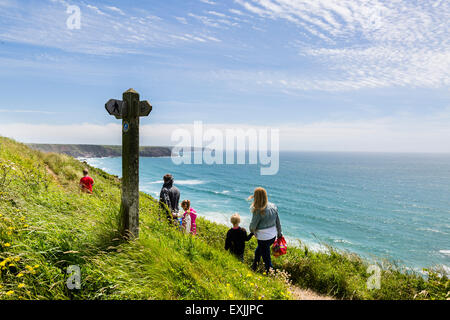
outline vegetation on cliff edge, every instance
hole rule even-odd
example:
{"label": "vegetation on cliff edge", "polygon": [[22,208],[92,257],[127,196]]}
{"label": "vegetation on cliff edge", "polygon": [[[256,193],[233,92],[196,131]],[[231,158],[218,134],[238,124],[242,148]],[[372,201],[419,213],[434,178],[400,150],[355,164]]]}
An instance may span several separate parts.
{"label": "vegetation on cliff edge", "polygon": [[[291,299],[285,272],[266,276],[261,272],[254,273],[249,268],[256,242],[254,238],[249,244],[243,264],[223,250],[224,236],[228,227],[199,218],[197,238],[182,234],[159,219],[160,211],[158,204],[151,196],[141,193],[140,223],[141,227],[140,239],[130,242],[122,241],[116,231],[120,199],[120,180],[101,170],[89,167],[96,181],[94,196],[80,194],[77,187],[80,171],[88,165],[66,155],[36,151],[12,140],[0,137],[0,299]],[[438,270],[427,270],[427,277],[413,272],[408,272],[392,265],[381,265],[381,289],[368,289],[367,281],[371,275],[366,271],[369,263],[356,255],[329,248],[328,252],[313,252],[301,243],[296,247],[289,247],[287,255],[274,260],[274,265],[288,273],[291,281],[299,286],[344,299],[449,299],[450,280]],[[69,290],[66,285],[67,267],[73,265],[81,267],[82,290]]]}

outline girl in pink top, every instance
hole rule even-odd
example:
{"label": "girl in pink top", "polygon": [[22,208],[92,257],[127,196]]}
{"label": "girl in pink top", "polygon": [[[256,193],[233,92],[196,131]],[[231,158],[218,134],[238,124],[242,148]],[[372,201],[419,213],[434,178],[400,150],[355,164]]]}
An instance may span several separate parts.
{"label": "girl in pink top", "polygon": [[187,231],[186,229],[189,228],[189,225],[187,225],[187,221],[190,220],[190,230],[190,234],[195,235],[196,235],[196,221],[197,215],[196,211],[192,208],[190,206],[190,201],[188,200],[183,200],[181,204],[181,206],[185,211],[183,217],[183,228]]}

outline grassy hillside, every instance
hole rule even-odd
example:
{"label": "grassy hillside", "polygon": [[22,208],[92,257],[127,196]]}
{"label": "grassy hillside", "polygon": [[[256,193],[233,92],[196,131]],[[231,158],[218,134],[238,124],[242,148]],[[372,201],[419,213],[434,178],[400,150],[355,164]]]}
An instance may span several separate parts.
{"label": "grassy hillside", "polygon": [[[116,232],[120,198],[120,181],[96,168],[89,168],[96,181],[94,196],[80,194],[77,189],[79,173],[85,165],[67,155],[45,154],[4,138],[0,139],[0,299],[231,299],[288,299],[287,285],[282,281],[251,272],[247,267],[222,250],[199,238],[184,235],[158,220],[159,209],[154,199],[142,193],[140,214],[141,232],[139,240],[129,243],[121,241]],[[66,286],[67,270],[69,265],[78,265],[81,269],[82,290],[68,290]],[[210,229],[206,221],[200,219],[198,228],[201,235]]]}
{"label": "grassy hillside", "polygon": [[[94,196],[80,194],[77,189],[80,172],[86,165],[66,155],[48,154],[33,150],[24,145],[0,137],[0,299],[290,299],[285,272],[273,277],[251,272],[249,268],[256,242],[254,238],[249,244],[243,265],[223,250],[226,227],[198,218],[198,237],[184,236],[158,220],[159,208],[153,197],[142,194],[140,215],[141,231],[139,240],[129,243],[121,241],[116,232],[120,198],[120,180],[98,169],[89,168],[96,181]],[[290,247],[286,256],[274,260],[275,266],[288,272],[291,281],[299,286],[344,299],[446,299],[450,297],[450,280],[439,275],[439,270],[429,270],[428,278],[384,264],[381,274],[381,289],[369,290],[366,284],[370,275],[367,271],[368,263],[355,255],[337,251],[330,247],[328,253],[311,251],[300,243],[296,248]],[[66,270],[71,265],[81,266],[83,290],[68,290],[66,286]]]}
{"label": "grassy hillside", "polygon": [[[297,247],[289,246],[287,255],[272,260],[275,268],[282,270],[289,276],[289,280],[296,286],[307,289],[311,289],[318,293],[341,299],[376,300],[441,300],[450,299],[450,279],[446,276],[442,276],[446,272],[438,267],[424,271],[427,276],[411,271],[387,261],[380,261],[376,264],[380,269],[380,289],[369,289],[367,285],[369,278],[375,274],[367,268],[375,262],[369,262],[352,253],[340,251],[328,246],[328,252],[314,252],[299,241]],[[204,221],[203,227],[204,232],[200,237],[218,249],[223,245],[223,235],[227,227]],[[250,265],[253,258],[253,251],[256,246],[255,241],[250,241],[245,256],[245,264]]]}

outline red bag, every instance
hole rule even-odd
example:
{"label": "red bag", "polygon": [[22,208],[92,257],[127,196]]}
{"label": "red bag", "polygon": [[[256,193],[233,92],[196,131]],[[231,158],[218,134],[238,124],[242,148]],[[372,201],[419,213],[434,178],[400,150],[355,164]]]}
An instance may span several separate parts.
{"label": "red bag", "polygon": [[287,246],[284,237],[280,237],[282,238],[279,238],[273,243],[272,248],[273,255],[276,257],[278,257],[282,255],[285,255],[287,251]]}

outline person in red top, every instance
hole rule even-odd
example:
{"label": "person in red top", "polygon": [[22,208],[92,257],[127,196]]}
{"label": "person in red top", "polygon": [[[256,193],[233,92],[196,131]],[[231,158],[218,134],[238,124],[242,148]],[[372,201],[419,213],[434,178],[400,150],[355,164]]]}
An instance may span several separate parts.
{"label": "person in red top", "polygon": [[80,179],[80,185],[79,183],[82,192],[85,192],[91,194],[93,193],[93,189],[94,181],[90,176],[88,176],[89,173],[87,169],[84,169],[83,172],[84,177]]}

